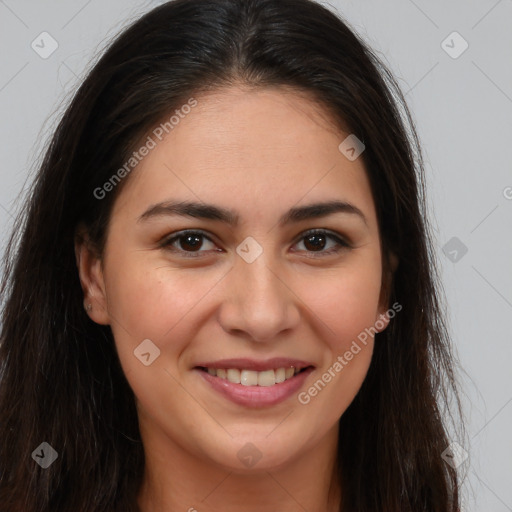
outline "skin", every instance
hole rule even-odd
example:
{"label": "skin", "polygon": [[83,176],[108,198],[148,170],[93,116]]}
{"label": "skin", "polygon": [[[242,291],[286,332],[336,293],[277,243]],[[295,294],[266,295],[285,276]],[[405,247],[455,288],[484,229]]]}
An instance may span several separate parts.
{"label": "skin", "polygon": [[[232,403],[212,389],[193,369],[197,362],[235,357],[255,358],[292,357],[311,362],[316,367],[300,391],[307,390],[350,346],[360,333],[381,320],[382,331],[387,325],[381,249],[376,212],[362,157],[350,162],[337,148],[347,134],[337,129],[323,108],[298,92],[282,88],[249,89],[235,86],[195,97],[199,104],[147,155],[128,178],[114,205],[103,257],[99,257],[84,243],[77,243],[76,250],[85,303],[92,303],[91,320],[111,326],[123,369],[136,396],[146,467],[139,502],[142,512],[179,511],[338,511],[341,491],[335,475],[338,421],[357,393],[368,371],[373,349],[373,338],[306,406],[298,402],[296,394],[275,406],[253,409]],[[235,211],[241,219],[234,228],[219,221],[166,215],[138,221],[142,213],[157,202],[172,200],[208,202]],[[357,207],[365,217],[343,212],[280,226],[277,219],[291,208],[329,200],[343,200]],[[183,229],[202,230],[213,241],[203,238],[201,257],[183,257],[187,244],[174,241],[174,251],[158,246],[159,241]],[[329,230],[351,243],[328,255],[337,242],[327,237],[325,248],[315,251],[302,233],[313,228]],[[133,352],[143,339],[150,339],[162,351],[150,366],[144,366]],[[238,245],[251,235],[264,251],[253,263],[248,263],[235,252]],[[262,458],[250,468],[243,465],[236,454],[247,443],[254,444]]]}

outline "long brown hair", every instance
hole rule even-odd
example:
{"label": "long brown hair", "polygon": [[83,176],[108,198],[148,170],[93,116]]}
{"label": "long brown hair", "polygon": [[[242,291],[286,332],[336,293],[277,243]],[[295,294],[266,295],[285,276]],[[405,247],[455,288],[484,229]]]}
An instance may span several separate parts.
{"label": "long brown hair", "polygon": [[[403,308],[377,340],[369,372],[359,393],[340,420],[339,455],[344,512],[457,512],[459,487],[457,472],[440,457],[449,443],[444,410],[450,396],[456,397],[449,340],[443,317],[432,246],[426,224],[422,157],[415,129],[403,97],[391,73],[340,17],[311,0],[174,0],[153,9],[119,35],[96,64],[70,102],[54,134],[8,245],[2,289],[3,302],[0,355],[0,508],[12,512],[66,512],[137,511],[136,498],[144,468],[144,458],[133,394],[120,366],[110,328],[93,323],[85,313],[73,246],[78,225],[86,225],[90,239],[102,251],[112,206],[124,183],[100,200],[94,194],[128,158],[136,143],[164,117],[199,92],[241,82],[256,87],[287,85],[310,94],[327,108],[341,127],[354,133],[367,146],[362,156],[371,184],[378,215],[384,255],[397,254],[399,261],[390,291],[390,303],[399,302]],[[45,441],[57,451],[59,457],[47,470],[38,466],[31,455]]]}

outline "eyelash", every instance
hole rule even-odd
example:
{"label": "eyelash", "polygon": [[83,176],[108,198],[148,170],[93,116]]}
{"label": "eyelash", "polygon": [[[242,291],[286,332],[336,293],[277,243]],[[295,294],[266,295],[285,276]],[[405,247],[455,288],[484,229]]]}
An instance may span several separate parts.
{"label": "eyelash", "polygon": [[[311,229],[301,234],[296,243],[303,241],[305,238],[316,235],[322,235],[335,241],[338,247],[327,250],[315,251],[306,251],[310,253],[307,257],[316,258],[320,258],[329,255],[335,254],[345,249],[351,248],[351,245],[347,241],[330,231],[323,229]],[[159,246],[174,252],[183,253],[184,257],[193,258],[202,257],[202,253],[207,251],[187,251],[173,247],[172,244],[180,239],[190,235],[198,235],[213,243],[213,240],[204,232],[200,230],[185,230],[174,234],[164,239],[160,242]]]}

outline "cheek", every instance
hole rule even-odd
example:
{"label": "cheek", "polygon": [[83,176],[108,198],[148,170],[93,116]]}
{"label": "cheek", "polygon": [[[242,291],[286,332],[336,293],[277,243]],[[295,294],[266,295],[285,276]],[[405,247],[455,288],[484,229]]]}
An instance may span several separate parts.
{"label": "cheek", "polygon": [[371,361],[373,350],[373,339],[375,323],[378,318],[381,272],[378,260],[372,259],[372,265],[355,265],[329,273],[323,274],[314,280],[314,286],[311,286],[311,280],[303,280],[300,293],[308,307],[317,319],[316,323],[321,331],[318,338],[323,341],[324,355],[322,366],[316,378],[299,398],[299,402],[310,407],[313,414],[318,414],[322,421],[335,421],[343,414],[358,392],[365,378]]}
{"label": "cheek", "polygon": [[378,316],[381,278],[380,265],[353,267],[345,269],[339,269],[335,272],[319,274],[314,280],[306,279],[302,280],[299,293],[308,307],[325,327],[326,337],[331,349],[337,353],[344,351],[359,334],[374,326]]}
{"label": "cheek", "polygon": [[[144,408],[146,414],[158,415],[163,403],[167,404],[165,410],[186,418],[190,399],[179,383],[176,362],[185,350],[199,328],[195,315],[201,300],[215,285],[220,277],[198,272],[183,272],[140,258],[124,258],[119,256],[107,275],[106,281],[112,330],[117,350],[124,373],[138,400],[138,406]],[[151,363],[147,365],[137,356],[148,352]]]}
{"label": "cheek", "polygon": [[118,255],[106,276],[106,282],[110,316],[112,321],[112,328],[118,351],[124,365],[131,367],[134,363],[133,351],[144,339],[150,339],[160,350],[162,355],[173,357],[179,355],[193,335],[197,326],[196,322],[190,321],[202,299],[213,289],[221,276],[211,273],[202,272],[198,269],[191,271],[177,270],[165,265],[165,262],[156,263],[143,255],[136,258],[124,258]]}
{"label": "cheek", "polygon": [[374,344],[372,329],[375,325],[380,293],[380,272],[372,272],[360,273],[353,271],[345,274],[340,273],[330,278],[315,281],[314,290],[304,288],[304,293],[308,304],[317,316],[321,325],[324,356],[322,366],[308,385],[298,396],[298,400],[314,419],[315,427],[320,432],[328,425],[335,423],[341,417],[357,395],[365,378],[371,362]]}

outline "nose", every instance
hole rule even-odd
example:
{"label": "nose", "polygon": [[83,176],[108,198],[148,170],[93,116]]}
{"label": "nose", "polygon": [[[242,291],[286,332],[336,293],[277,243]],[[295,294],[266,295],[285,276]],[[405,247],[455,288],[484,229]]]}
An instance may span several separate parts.
{"label": "nose", "polygon": [[293,330],[298,324],[300,320],[299,299],[293,292],[291,285],[275,263],[270,267],[265,253],[251,263],[245,262],[242,258],[238,258],[225,280],[223,300],[219,310],[218,319],[223,329],[230,334],[238,336],[242,335],[253,341],[260,342],[271,341],[284,332]]}

